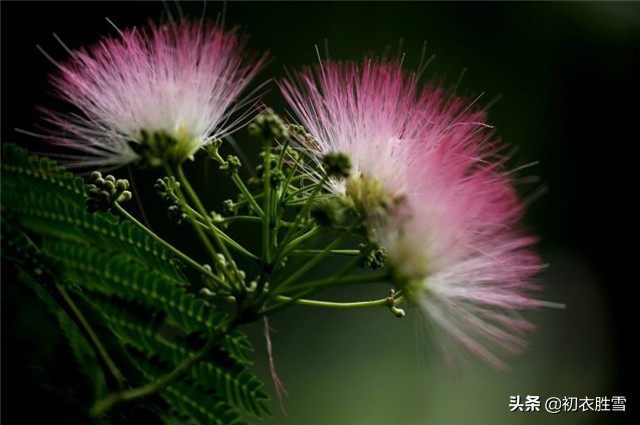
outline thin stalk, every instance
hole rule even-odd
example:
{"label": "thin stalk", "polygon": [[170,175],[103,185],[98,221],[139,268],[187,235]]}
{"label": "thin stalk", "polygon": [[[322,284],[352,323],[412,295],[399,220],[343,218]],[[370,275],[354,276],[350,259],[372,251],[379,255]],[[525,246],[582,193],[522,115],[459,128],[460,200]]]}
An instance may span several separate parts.
{"label": "thin stalk", "polygon": [[216,223],[224,224],[228,223],[239,222],[262,222],[262,218],[255,216],[239,215],[237,216],[223,217],[223,218],[216,221]]}
{"label": "thin stalk", "polygon": [[294,304],[314,307],[335,308],[360,308],[371,307],[388,306],[389,300],[386,298],[371,301],[349,302],[334,302],[304,299],[295,299],[284,296],[276,296],[275,299],[279,301],[290,302]]}
{"label": "thin stalk", "polygon": [[[254,254],[249,251],[230,237],[225,233],[216,227],[213,228],[218,232],[218,236],[232,248],[241,254],[253,260],[259,260],[260,258]],[[207,233],[212,234],[211,228],[204,223],[198,220],[198,224],[203,227],[203,228]]]}
{"label": "thin stalk", "polygon": [[271,199],[271,180],[270,143],[265,143],[263,162],[263,192],[264,196],[263,201],[263,209],[264,213],[262,227],[262,258],[264,263],[270,268],[271,264],[271,249],[272,245],[271,240],[271,232],[270,232],[272,216]]}
{"label": "thin stalk", "polygon": [[[283,239],[282,246],[286,247],[289,243],[291,238],[295,235],[295,230],[297,225],[299,225],[301,220],[307,215],[315,198],[321,189],[323,185],[327,178],[326,173],[322,178],[317,184],[306,203],[303,207],[300,213],[297,215],[293,226],[288,230]],[[282,257],[281,254],[277,256]]]}
{"label": "thin stalk", "polygon": [[146,232],[149,236],[183,261],[198,271],[202,273],[216,282],[224,285],[224,282],[211,272],[191,258],[165,241],[127,212],[121,205],[116,202],[114,205],[119,213],[132,222],[142,230]]}
{"label": "thin stalk", "polygon": [[282,187],[283,187],[282,192],[279,197],[279,201],[280,203],[284,203],[284,199],[287,195],[287,191],[295,173],[300,163],[301,158],[297,158],[295,162],[291,167],[288,174]]}
{"label": "thin stalk", "polygon": [[354,222],[347,231],[343,233],[329,244],[325,248],[322,252],[314,257],[303,266],[290,275],[286,280],[277,285],[286,288],[290,284],[294,282],[308,272],[327,256],[332,249],[342,243],[351,233],[357,226],[359,222]]}
{"label": "thin stalk", "polygon": [[[194,217],[193,210],[188,205],[186,198],[182,192],[182,188],[178,188],[177,192],[182,205],[187,206],[186,210],[189,220],[209,254],[217,269],[225,275],[230,282],[234,281],[229,278],[228,271],[218,256],[216,251],[204,232],[198,224],[198,220]],[[181,171],[181,167],[178,167],[178,181],[183,180],[182,185],[186,188],[191,188]],[[170,167],[166,167],[166,171],[168,175],[175,178],[175,175]],[[230,283],[222,281],[225,286],[231,290]]]}
{"label": "thin stalk", "polygon": [[[214,224],[223,224],[239,222],[262,222],[262,218],[255,216],[239,215],[241,216],[234,216],[224,217],[215,221]],[[293,225],[293,222],[280,221],[280,225],[288,227]]]}
{"label": "thin stalk", "polygon": [[289,200],[298,196],[299,195],[303,194],[305,192],[309,192],[313,190],[315,190],[316,185],[318,185],[318,183],[313,183],[313,184],[299,188],[298,188],[293,192],[289,194],[286,198]]}
{"label": "thin stalk", "polygon": [[231,178],[233,182],[241,192],[244,196],[247,201],[256,212],[260,218],[264,218],[264,213],[262,209],[258,203],[257,203],[256,199],[250,192],[242,180],[239,176],[237,172],[231,173]]}
{"label": "thin stalk", "polygon": [[[260,260],[257,256],[249,251],[230,237],[223,231],[214,225],[213,228],[221,239],[238,252],[253,260]],[[183,207],[194,217],[196,222],[207,232],[213,235],[210,225],[209,227],[205,222],[206,220],[195,210],[188,205],[183,202]],[[249,218],[254,218],[259,221],[261,221],[258,217],[246,216]]]}
{"label": "thin stalk", "polygon": [[287,139],[280,147],[281,150],[277,160],[277,168],[280,169],[284,160],[288,146],[289,146],[289,140]]}
{"label": "thin stalk", "polygon": [[[312,256],[318,254],[322,252],[322,250],[312,249],[307,249],[303,250],[295,250],[288,255],[295,256],[293,255],[306,256]],[[345,249],[343,250],[331,250],[329,254],[331,255],[350,256],[355,256],[361,253],[359,250],[353,250]]]}
{"label": "thin stalk", "polygon": [[[245,199],[244,199],[235,203],[234,206],[239,207],[247,205],[252,205]],[[263,195],[262,193],[258,193],[260,194],[252,195],[251,195],[254,201],[256,201],[255,205],[259,208],[259,204],[257,204],[257,200],[262,199]]]}
{"label": "thin stalk", "polygon": [[295,300],[299,299],[321,289],[333,286],[360,283],[373,283],[382,280],[389,276],[387,272],[379,273],[361,274],[348,276],[336,279],[335,277],[328,278],[309,281],[295,287],[296,290],[301,289],[306,287],[311,289],[306,291],[298,292],[295,296],[289,295],[284,297],[290,299],[290,300],[265,309],[263,315],[268,316],[272,315],[290,305],[295,304]]}
{"label": "thin stalk", "polygon": [[198,196],[190,184],[185,175],[182,166],[178,164],[177,169],[178,175],[184,187],[187,194],[196,206],[196,210],[201,216],[205,223],[210,229],[215,241],[226,260],[230,262],[232,258],[225,245],[221,240],[216,228],[211,221],[208,216],[207,210],[205,209]]}
{"label": "thin stalk", "polygon": [[289,252],[306,240],[316,236],[321,233],[321,228],[315,227],[309,231],[298,237],[292,241],[288,243],[286,247],[279,250],[276,256],[275,263],[277,264],[285,257],[289,254]]}

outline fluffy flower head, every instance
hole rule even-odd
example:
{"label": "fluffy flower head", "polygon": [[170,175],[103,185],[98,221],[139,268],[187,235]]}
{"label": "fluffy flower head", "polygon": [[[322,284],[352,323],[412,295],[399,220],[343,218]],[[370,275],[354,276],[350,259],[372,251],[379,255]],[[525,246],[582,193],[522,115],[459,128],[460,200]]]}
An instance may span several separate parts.
{"label": "fluffy flower head", "polygon": [[198,149],[214,139],[226,136],[241,124],[242,118],[234,122],[229,122],[230,114],[243,104],[239,96],[264,62],[264,56],[253,60],[243,54],[245,39],[206,23],[185,20],[158,26],[151,24],[147,30],[133,29],[119,32],[118,36],[105,38],[93,46],[75,51],[67,61],[60,64],[51,81],[59,97],[77,110],[73,113],[63,113],[45,109],[46,119],[57,128],[51,138],[53,142],[83,152],[74,158],[80,165],[117,167],[139,159],[155,167],[165,161],[180,162],[193,155]]}
{"label": "fluffy flower head", "polygon": [[330,185],[333,192],[339,194],[349,191],[352,197],[358,198],[375,193],[392,196],[405,190],[405,180],[401,169],[406,162],[405,151],[399,148],[403,141],[417,137],[418,117],[412,112],[421,100],[418,96],[415,77],[405,77],[401,67],[398,63],[365,60],[362,64],[327,62],[313,68],[307,68],[291,79],[279,83],[285,96],[301,123],[312,137],[300,139],[302,146],[318,160],[331,151],[345,153],[351,160],[352,176],[346,185],[340,180],[331,180]]}
{"label": "fluffy flower head", "polygon": [[428,137],[413,147],[414,157],[407,170],[414,176],[414,186],[402,209],[394,211],[375,230],[376,237],[387,250],[390,264],[407,299],[420,306],[433,331],[440,337],[440,346],[449,362],[468,351],[497,368],[506,369],[505,356],[520,354],[526,346],[526,333],[534,327],[520,317],[519,312],[545,305],[535,297],[539,289],[531,280],[541,269],[540,260],[532,249],[535,239],[524,232],[519,225],[523,210],[506,174],[498,170],[499,162],[491,162],[482,147],[494,146],[481,131],[471,131],[462,127],[450,129],[450,134],[438,143],[428,146],[431,142]]}

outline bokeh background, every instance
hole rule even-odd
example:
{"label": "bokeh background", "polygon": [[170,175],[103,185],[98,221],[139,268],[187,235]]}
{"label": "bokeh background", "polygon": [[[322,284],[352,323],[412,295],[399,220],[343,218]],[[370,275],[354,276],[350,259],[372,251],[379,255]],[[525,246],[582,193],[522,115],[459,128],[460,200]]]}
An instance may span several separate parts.
{"label": "bokeh background", "polygon": [[[274,398],[271,407],[275,416],[264,424],[557,424],[640,423],[638,324],[639,287],[640,101],[640,2],[511,2],[507,3],[419,2],[232,2],[207,2],[204,14],[214,20],[223,10],[226,26],[238,26],[250,36],[249,46],[257,51],[270,50],[272,60],[258,78],[263,81],[317,62],[315,45],[335,59],[359,60],[366,54],[405,54],[407,69],[416,69],[426,40],[428,57],[436,55],[423,77],[455,84],[466,68],[457,92],[471,96],[482,94],[485,105],[500,96],[488,113],[501,138],[514,149],[510,167],[539,162],[519,173],[519,192],[530,201],[526,224],[541,237],[539,249],[549,267],[541,277],[546,299],[567,304],[566,310],[543,310],[527,316],[537,325],[528,354],[511,362],[511,372],[498,373],[479,363],[453,373],[441,364],[415,310],[399,321],[385,311],[321,311],[297,306],[271,319],[275,359],[279,375],[290,395],[284,398],[285,415]],[[35,47],[40,44],[53,58],[63,59],[66,53],[53,37],[54,32],[71,48],[94,42],[102,35],[116,33],[106,17],[122,28],[180,13],[201,17],[205,3],[115,2],[1,2],[1,142],[17,142],[35,151],[46,151],[41,142],[16,132],[14,128],[33,129],[39,120],[35,105],[51,105],[46,76],[54,67]],[[2,411],[4,423],[71,423],[74,419],[65,384],[74,378],[60,335],[32,295],[4,272],[2,283]],[[627,413],[509,413],[509,395],[597,397],[625,396]],[[166,228],[150,188],[156,176],[151,171],[133,176],[150,223],[188,248],[189,240],[180,229]],[[189,167],[199,188],[209,194],[211,205],[227,196],[227,183],[201,160]],[[255,344],[256,371],[265,381],[269,392],[273,393],[261,323],[248,329]],[[380,297],[386,287],[360,288],[325,294],[334,299]],[[287,110],[274,84],[269,84],[264,101],[282,114]],[[235,138],[249,158],[255,157],[255,143],[241,130]],[[240,237],[250,241],[253,235],[250,230]]]}

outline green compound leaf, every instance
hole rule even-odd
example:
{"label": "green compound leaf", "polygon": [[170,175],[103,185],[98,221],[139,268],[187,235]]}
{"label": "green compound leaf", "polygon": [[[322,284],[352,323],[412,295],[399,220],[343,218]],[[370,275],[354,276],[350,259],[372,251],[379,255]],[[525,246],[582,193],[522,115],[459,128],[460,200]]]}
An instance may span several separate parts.
{"label": "green compound leaf", "polygon": [[4,190],[18,189],[20,191],[39,190],[46,187],[48,191],[52,191],[64,198],[69,202],[82,207],[84,203],[84,196],[85,192],[83,180],[69,172],[55,162],[47,158],[41,158],[29,155],[28,151],[13,144],[4,144],[2,148],[2,172],[3,178],[2,185]]}
{"label": "green compound leaf", "polygon": [[[15,215],[26,228],[41,235],[47,235],[76,242],[90,243],[106,251],[128,256],[129,259],[154,269],[168,276],[175,285],[188,285],[188,281],[183,274],[176,266],[178,262],[165,248],[158,245],[149,235],[129,221],[120,222],[116,216],[101,212],[90,214],[86,212],[85,203],[86,198],[82,179],[75,177],[46,158],[29,157],[26,151],[13,145],[3,145],[2,179],[3,209]],[[32,171],[29,166],[35,167]],[[10,162],[15,159],[16,163]]]}
{"label": "green compound leaf", "polygon": [[45,239],[43,246],[44,252],[65,264],[68,277],[78,285],[89,290],[119,297],[164,311],[172,322],[181,327],[186,332],[202,331],[206,334],[211,334],[213,330],[225,324],[227,320],[226,315],[215,310],[210,304],[181,288],[175,286],[162,274],[129,261],[126,256],[114,255],[83,245],[66,241]]}
{"label": "green compound leaf", "polygon": [[[159,394],[170,407],[167,421],[176,417],[187,419],[186,423],[219,424],[242,423],[238,408],[258,418],[269,413],[263,403],[269,398],[262,392],[262,383],[248,370],[252,348],[246,336],[240,331],[223,332],[231,317],[185,289],[189,283],[172,254],[134,224],[107,213],[99,212],[91,214],[86,211],[84,182],[48,159],[29,156],[27,150],[6,144],[3,148],[2,175],[2,226],[3,246],[17,234],[27,233],[36,253],[28,257],[27,267],[46,268],[49,263],[55,265],[55,283],[64,285],[90,320],[94,329],[109,341],[108,350],[126,375],[130,386],[140,385],[164,375],[187,357],[199,351],[210,337],[219,337],[219,343],[180,379],[163,388]],[[104,394],[104,377],[93,352],[65,311],[40,281],[23,272],[39,297],[45,301],[69,339],[71,349],[87,376],[96,381],[96,397]],[[3,251],[3,255],[20,264],[25,252]],[[42,260],[42,267],[35,264]]]}

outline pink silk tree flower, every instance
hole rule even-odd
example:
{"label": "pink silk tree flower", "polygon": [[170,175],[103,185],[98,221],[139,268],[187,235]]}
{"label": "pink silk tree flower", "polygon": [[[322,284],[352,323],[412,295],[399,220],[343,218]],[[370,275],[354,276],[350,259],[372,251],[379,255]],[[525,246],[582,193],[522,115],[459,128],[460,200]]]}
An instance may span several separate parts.
{"label": "pink silk tree flower", "polygon": [[280,86],[298,118],[313,138],[300,139],[303,148],[318,160],[327,152],[340,151],[350,156],[354,171],[346,183],[334,182],[331,187],[334,193],[350,198],[366,219],[369,236],[387,251],[388,261],[394,280],[406,300],[419,306],[440,342],[439,346],[453,367],[455,358],[470,352],[498,369],[506,369],[504,356],[520,354],[526,346],[526,334],[534,326],[519,315],[522,311],[549,304],[535,298],[540,288],[532,280],[543,266],[533,250],[535,240],[518,226],[524,212],[507,174],[502,169],[504,160],[498,156],[501,146],[492,136],[484,112],[475,109],[472,102],[455,96],[451,91],[430,84],[418,91],[416,76],[404,74],[399,64],[368,61],[361,68],[353,64],[325,63],[313,70],[308,69],[297,75],[297,83],[281,82]]}
{"label": "pink silk tree flower", "polygon": [[117,36],[104,38],[95,45],[72,52],[68,60],[57,65],[58,69],[50,79],[58,96],[74,108],[73,112],[65,113],[49,109],[44,109],[45,119],[56,128],[49,138],[52,142],[82,152],[77,155],[69,155],[70,165],[105,167],[114,168],[136,161],[153,166],[159,166],[166,163],[179,163],[193,156],[197,150],[217,138],[223,138],[245,123],[250,110],[233,121],[230,115],[253,100],[239,97],[247,85],[263,65],[266,56],[256,57],[244,53],[246,42],[244,38],[207,23],[183,20],[158,26],[151,24],[148,29],[121,30]]}
{"label": "pink silk tree flower", "polygon": [[[540,259],[533,249],[536,239],[526,234],[519,224],[524,211],[506,173],[499,170],[502,160],[493,160],[488,155],[494,150],[484,148],[495,145],[482,130],[470,131],[476,124],[452,126],[446,134],[431,140],[429,131],[425,131],[425,138],[412,146],[413,159],[407,167],[415,183],[402,208],[391,212],[374,230],[375,238],[386,248],[396,281],[406,299],[419,305],[431,329],[438,337],[440,349],[453,367],[456,356],[461,360],[468,351],[498,369],[507,369],[504,357],[521,354],[527,346],[526,333],[533,330],[533,325],[520,316],[520,312],[551,304],[536,299],[541,288],[532,280],[543,268]],[[477,119],[463,114],[460,122],[477,123]]]}
{"label": "pink silk tree flower", "polygon": [[406,141],[418,137],[418,116],[412,112],[420,101],[415,77],[405,77],[400,64],[391,62],[365,61],[360,67],[354,63],[325,62],[314,68],[307,68],[290,79],[278,82],[282,92],[311,138],[301,138],[302,147],[306,150],[319,162],[324,155],[331,152],[340,152],[349,156],[352,168],[351,176],[346,184],[341,180],[329,181],[330,190],[337,194],[344,194],[346,190],[355,198],[364,186],[368,186],[370,191],[374,189],[391,197],[405,190],[404,174],[401,170],[407,162],[406,151],[398,148]]}

